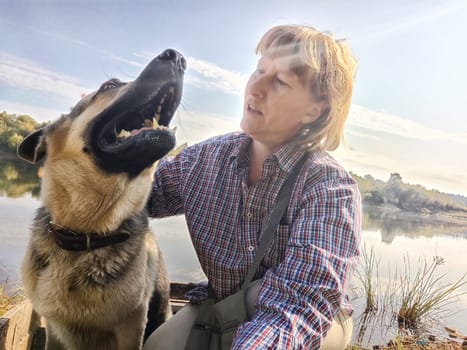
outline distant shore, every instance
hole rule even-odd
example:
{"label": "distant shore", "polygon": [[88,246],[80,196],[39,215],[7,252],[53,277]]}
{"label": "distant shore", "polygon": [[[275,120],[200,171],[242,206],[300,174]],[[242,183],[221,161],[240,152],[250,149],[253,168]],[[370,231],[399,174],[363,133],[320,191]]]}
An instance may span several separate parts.
{"label": "distant shore", "polygon": [[[428,213],[407,210],[399,208],[391,204],[379,204],[369,203],[364,201],[363,205],[364,209],[364,212],[368,212],[373,219],[382,218],[396,221],[407,220],[414,222],[437,224],[448,224],[453,226],[464,227],[467,229],[467,211],[456,210],[446,211],[441,210],[435,213]],[[0,161],[19,161],[18,155],[14,152],[0,149]]]}
{"label": "distant shore", "polygon": [[396,207],[392,205],[374,205],[364,204],[363,206],[364,210],[370,211],[375,214],[377,213],[386,219],[395,220],[407,220],[413,222],[421,222],[436,224],[448,224],[467,228],[467,212],[455,211],[440,211],[436,213],[423,213],[405,210]]}
{"label": "distant shore", "polygon": [[0,150],[0,160],[17,160],[18,158],[19,157],[15,153],[2,150]]}

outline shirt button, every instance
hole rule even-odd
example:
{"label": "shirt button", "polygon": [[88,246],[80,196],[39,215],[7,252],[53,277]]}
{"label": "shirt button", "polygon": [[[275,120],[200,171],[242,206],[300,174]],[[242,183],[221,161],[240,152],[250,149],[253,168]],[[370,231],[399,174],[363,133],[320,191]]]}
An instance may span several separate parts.
{"label": "shirt button", "polygon": [[248,212],[247,214],[247,218],[252,218],[252,216],[253,216],[251,212]]}
{"label": "shirt button", "polygon": [[254,251],[254,246],[248,246],[247,250],[248,248],[248,252],[249,250],[250,252]]}

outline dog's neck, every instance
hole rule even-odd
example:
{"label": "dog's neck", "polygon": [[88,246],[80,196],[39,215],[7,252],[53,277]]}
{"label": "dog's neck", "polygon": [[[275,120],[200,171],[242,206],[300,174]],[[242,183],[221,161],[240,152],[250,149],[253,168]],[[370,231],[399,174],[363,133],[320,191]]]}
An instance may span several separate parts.
{"label": "dog's neck", "polygon": [[[75,177],[75,181],[70,183],[66,177],[70,175],[50,176],[55,174],[49,174],[43,178],[42,189],[42,202],[51,214],[51,220],[58,225],[77,232],[94,232],[98,234],[103,234],[114,231],[128,218],[143,211],[151,188],[151,178],[148,171],[147,176],[141,176],[135,179],[129,179],[121,176],[89,178],[83,176]],[[45,174],[47,175],[47,168]]]}
{"label": "dog's neck", "polygon": [[51,214],[45,207],[41,207],[38,211],[36,218],[39,222],[45,233],[51,236],[59,247],[65,250],[74,251],[90,251],[96,249],[107,247],[123,242],[132,237],[146,231],[149,224],[146,210],[145,210],[123,221],[119,227],[114,231],[103,234],[94,232],[78,232],[54,223],[51,219]]}
{"label": "dog's neck", "polygon": [[64,227],[58,226],[50,220],[47,228],[48,232],[52,235],[57,245],[64,250],[73,251],[89,251],[114,245],[125,241],[130,238],[130,234],[128,231],[121,229],[117,229],[116,231],[105,234],[99,234],[91,232],[87,232],[83,233],[70,230]]}

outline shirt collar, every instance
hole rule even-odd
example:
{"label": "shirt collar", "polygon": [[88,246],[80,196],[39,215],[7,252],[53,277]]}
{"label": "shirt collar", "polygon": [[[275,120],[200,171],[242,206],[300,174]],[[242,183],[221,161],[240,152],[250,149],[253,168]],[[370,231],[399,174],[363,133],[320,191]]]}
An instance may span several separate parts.
{"label": "shirt collar", "polygon": [[272,155],[276,160],[279,167],[285,172],[290,173],[295,165],[301,157],[305,154],[306,150],[300,149],[296,144],[290,143],[281,147],[277,152]]}
{"label": "shirt collar", "polygon": [[240,133],[240,137],[241,136],[240,140],[235,146],[232,152],[232,154],[230,158],[230,162],[235,164],[238,170],[239,169],[244,168],[248,165],[249,159],[248,151],[248,147],[252,141],[250,137],[243,133]]}
{"label": "shirt collar", "polygon": [[[283,146],[275,153],[269,158],[276,162],[279,167],[285,172],[289,173],[298,160],[305,154],[306,150],[297,149],[297,145],[290,143]],[[243,138],[238,142],[236,146],[233,150],[232,154],[230,158],[230,162],[235,162],[237,169],[241,169],[247,167],[249,161],[248,148],[252,140],[248,135],[242,133]]]}

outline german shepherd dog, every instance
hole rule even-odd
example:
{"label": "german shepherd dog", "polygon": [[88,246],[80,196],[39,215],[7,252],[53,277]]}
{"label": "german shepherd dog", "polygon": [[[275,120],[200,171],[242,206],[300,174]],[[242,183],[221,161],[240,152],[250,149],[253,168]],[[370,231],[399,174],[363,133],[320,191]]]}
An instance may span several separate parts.
{"label": "german shepherd dog", "polygon": [[41,194],[42,207],[38,209],[33,225],[32,234],[22,266],[21,273],[25,290],[35,309],[46,320],[47,349],[116,349],[121,350],[142,348],[144,329],[148,335],[170,315],[169,300],[169,283],[165,265],[149,227],[145,207],[151,188],[154,163],[168,153],[175,145],[173,133],[167,128],[181,100],[184,73],[186,62],[183,56],[175,50],[168,49],[152,60],[134,81],[128,82],[112,79],[103,83],[98,90],[82,98],[70,113],[25,138],[18,148],[18,156],[34,164],[44,158]]}

